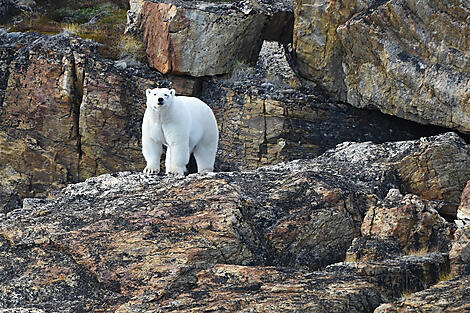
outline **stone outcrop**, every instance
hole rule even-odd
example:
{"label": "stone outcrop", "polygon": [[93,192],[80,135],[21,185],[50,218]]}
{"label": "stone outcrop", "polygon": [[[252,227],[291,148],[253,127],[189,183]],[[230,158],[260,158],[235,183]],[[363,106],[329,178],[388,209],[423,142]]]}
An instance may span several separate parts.
{"label": "stone outcrop", "polygon": [[171,73],[179,75],[189,75],[194,77],[209,76],[231,73],[237,64],[255,64],[257,59],[264,39],[286,43],[291,41],[293,19],[292,8],[290,4],[279,3],[267,5],[262,2],[256,5],[249,2],[241,3],[223,3],[180,1],[161,2],[145,1],[132,1],[128,17],[127,31],[139,33],[145,43],[149,65],[164,74]]}
{"label": "stone outcrop", "polygon": [[470,9],[467,2],[457,1],[438,1],[430,0],[422,2],[418,5],[413,1],[399,0],[377,1],[358,1],[334,2],[305,0],[298,2],[295,12],[294,45],[299,72],[327,91],[330,96],[361,108],[375,108],[383,112],[425,124],[433,124],[457,129],[463,132],[470,132],[468,101],[470,97],[468,63],[468,20]]}
{"label": "stone outcrop", "polygon": [[470,310],[470,293],[467,287],[470,282],[470,276],[462,276],[462,277],[440,282],[428,289],[406,296],[401,300],[391,304],[384,304],[377,308],[374,313],[430,312],[466,312]]}
{"label": "stone outcrop", "polygon": [[415,253],[421,251],[427,252],[434,251],[448,252],[453,235],[453,227],[444,218],[439,215],[439,204],[432,201],[424,201],[416,196],[408,195],[404,197],[398,194],[394,195],[395,199],[391,199],[390,192],[384,201],[369,209],[365,217],[361,229],[362,236],[368,236],[377,237],[383,240],[389,240],[393,238],[400,246],[402,251],[406,253]]}
{"label": "stone outcrop", "polygon": [[327,272],[347,274],[354,276],[364,277],[380,287],[381,293],[388,299],[400,298],[405,293],[409,293],[423,290],[440,281],[442,277],[447,276],[450,270],[448,256],[440,253],[432,253],[420,255],[405,255],[379,261],[355,262],[344,262],[331,265],[326,268]]}
{"label": "stone outcrop", "polygon": [[[205,82],[201,98],[213,108],[218,121],[221,135],[217,160],[219,170],[236,170],[253,169],[260,166],[298,159],[312,158],[345,141],[366,141],[381,142],[413,139],[436,131],[415,123],[411,123],[372,111],[356,109],[344,104],[330,102],[321,98],[313,90],[292,87],[300,83],[286,61],[284,49],[277,44],[264,42],[256,68],[238,68],[229,79]],[[415,175],[405,179],[413,193],[423,193],[432,190],[442,190],[441,186],[448,182],[427,181],[419,183],[422,178],[429,175],[426,170],[443,172],[452,170],[445,167],[446,162],[438,162],[438,150],[433,149],[433,155],[425,156],[409,156],[400,168],[404,176]],[[441,149],[453,149],[456,155],[462,158],[462,166],[455,170],[467,172],[468,156],[461,148],[465,145],[462,141],[460,145],[449,144]],[[454,215],[457,206],[461,182],[458,190],[452,189],[446,191],[446,198],[451,192],[454,202],[452,208]],[[436,168],[436,164],[440,164],[441,168]]]}
{"label": "stone outcrop", "polygon": [[[361,236],[361,227],[366,213],[384,201],[407,202],[407,198],[390,191],[400,184],[394,165],[405,157],[456,140],[456,135],[450,133],[426,139],[426,146],[420,140],[377,145],[370,143],[350,143],[341,145],[312,160],[297,161],[262,168],[249,172],[212,173],[181,178],[154,176],[126,172],[102,175],[64,188],[48,199],[25,199],[22,208],[0,215],[0,288],[6,292],[0,294],[0,306],[4,308],[26,307],[51,312],[103,311],[114,312],[185,311],[199,311],[203,309],[228,307],[235,310],[261,312],[266,305],[275,310],[319,310],[323,312],[370,312],[384,302],[407,290],[419,290],[434,283],[448,271],[447,255],[437,253],[421,256],[399,256],[403,249],[388,260],[332,264],[345,259],[346,253],[354,238]],[[436,230],[447,228],[443,221],[418,214],[414,223],[419,227],[431,226]],[[329,265],[324,271],[313,272]]]}

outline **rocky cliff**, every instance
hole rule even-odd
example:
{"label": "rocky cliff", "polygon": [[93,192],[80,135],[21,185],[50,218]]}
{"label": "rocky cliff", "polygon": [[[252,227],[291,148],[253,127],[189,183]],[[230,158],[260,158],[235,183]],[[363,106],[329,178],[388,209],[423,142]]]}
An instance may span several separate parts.
{"label": "rocky cliff", "polygon": [[302,0],[297,2],[295,13],[294,45],[299,71],[304,76],[325,90],[331,97],[345,101],[357,107],[372,107],[384,112],[422,123],[440,125],[457,129],[464,132],[470,132],[468,106],[470,97],[468,63],[468,19],[470,15],[470,4],[465,1],[437,1],[429,0],[421,2],[401,0],[375,1],[330,1]]}
{"label": "rocky cliff", "polygon": [[[414,1],[398,0],[365,1],[279,0],[204,2],[169,0],[64,1],[0,0],[0,22],[7,31],[0,30],[0,312],[365,312],[464,312],[470,310],[467,288],[470,272],[470,148],[463,139],[469,131],[468,23],[470,9],[467,1]],[[196,95],[209,104],[217,118],[220,134],[215,173],[182,177],[140,175],[145,163],[141,154],[140,125],[145,107],[145,88],[171,85],[179,94]],[[31,32],[40,29],[49,35]]]}
{"label": "rocky cliff", "polygon": [[[381,304],[399,297],[403,293],[421,290],[443,279],[450,272],[449,253],[455,227],[438,215],[443,201],[422,200],[415,196],[401,194],[409,191],[400,184],[401,159],[422,155],[443,145],[459,146],[464,143],[451,133],[422,141],[399,142],[392,144],[343,144],[315,159],[285,163],[248,172],[232,172],[203,175],[194,174],[185,178],[151,177],[129,172],[103,175],[69,186],[47,199],[26,199],[22,208],[3,214],[1,221],[1,283],[0,306],[9,309],[20,308],[48,312],[200,312],[204,310],[262,312],[287,311],[334,312],[371,312]],[[463,295],[460,301],[445,304],[447,309],[469,304]],[[448,150],[449,165],[461,166],[452,152]],[[457,279],[438,283],[453,288]],[[388,255],[374,252],[378,249],[386,250]]]}

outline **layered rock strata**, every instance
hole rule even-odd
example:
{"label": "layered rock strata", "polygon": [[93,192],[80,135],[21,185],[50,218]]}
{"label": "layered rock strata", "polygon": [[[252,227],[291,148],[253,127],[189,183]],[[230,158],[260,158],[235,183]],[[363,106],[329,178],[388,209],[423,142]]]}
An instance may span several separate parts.
{"label": "layered rock strata", "polygon": [[470,61],[468,57],[468,19],[470,15],[470,7],[467,2],[457,1],[437,1],[429,0],[418,3],[406,0],[333,2],[312,0],[298,1],[295,12],[294,48],[299,72],[325,90],[332,98],[344,101],[361,108],[367,107],[425,124],[433,124],[457,129],[463,132],[470,132],[470,115],[468,104],[470,97],[468,65]]}
{"label": "layered rock strata", "polygon": [[291,4],[278,3],[274,4],[231,3],[221,3],[181,1],[162,2],[150,1],[133,1],[128,16],[128,22],[127,31],[139,33],[145,44],[149,65],[164,74],[171,73],[178,75],[189,75],[194,77],[209,76],[231,73],[238,64],[255,64],[264,40],[278,41],[284,43],[291,42],[292,34],[293,17]]}

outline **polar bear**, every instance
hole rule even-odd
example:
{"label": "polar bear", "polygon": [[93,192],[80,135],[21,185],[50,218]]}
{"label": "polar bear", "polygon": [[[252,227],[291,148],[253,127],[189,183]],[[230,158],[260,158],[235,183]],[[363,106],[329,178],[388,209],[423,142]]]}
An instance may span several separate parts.
{"label": "polar bear", "polygon": [[166,174],[184,175],[191,153],[193,153],[198,169],[198,173],[213,171],[219,136],[217,123],[214,114],[207,104],[195,97],[175,96],[175,89],[160,88],[146,89],[147,105],[142,124],[142,151],[147,164],[143,172],[147,174],[156,174],[160,172],[160,162],[162,151],[162,144],[168,147],[165,160]]}

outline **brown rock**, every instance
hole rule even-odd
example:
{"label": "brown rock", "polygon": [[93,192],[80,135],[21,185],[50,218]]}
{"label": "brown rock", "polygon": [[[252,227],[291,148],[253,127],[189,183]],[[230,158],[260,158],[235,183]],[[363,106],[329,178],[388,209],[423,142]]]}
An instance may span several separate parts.
{"label": "brown rock", "polygon": [[141,150],[141,134],[140,130],[143,114],[145,110],[145,90],[156,82],[150,78],[128,75],[116,69],[111,63],[98,60],[89,59],[84,73],[83,96],[81,100],[79,124],[80,132],[80,180],[105,173],[115,172],[121,170],[141,170],[145,165]]}
{"label": "brown rock", "polygon": [[21,197],[30,197],[34,195],[44,196],[51,187],[60,187],[69,181],[78,181],[78,164],[79,158],[78,139],[78,112],[80,103],[77,101],[76,72],[73,53],[55,48],[45,50],[39,43],[26,49],[20,49],[9,66],[8,83],[3,104],[0,110],[1,129],[0,140],[4,152],[0,156],[0,164],[9,164],[3,171],[3,176],[8,176],[6,172],[16,172],[16,174],[1,183],[12,186],[19,191]]}
{"label": "brown rock", "polygon": [[140,149],[140,126],[145,104],[143,91],[157,82],[168,85],[158,74],[143,67],[121,70],[111,61],[104,59],[97,54],[95,44],[63,35],[49,37],[36,34],[13,34],[1,33],[0,92],[0,149],[1,205],[2,212],[18,207],[19,199],[26,197],[45,196],[52,190],[58,189],[71,182],[76,182],[97,174],[127,169],[139,169],[144,164]]}
{"label": "brown rock", "polygon": [[[354,237],[358,237],[364,216],[369,208],[376,207],[384,192],[398,185],[393,164],[420,149],[419,141],[375,145],[371,143],[346,143],[313,160],[297,161],[259,169],[252,172],[216,173],[179,178],[141,175],[127,172],[100,176],[66,187],[49,199],[26,199],[22,208],[0,216],[0,278],[0,289],[8,291],[0,294],[0,307],[11,308],[27,306],[53,312],[84,311],[95,308],[108,311],[158,312],[163,307],[167,311],[200,311],[209,307],[216,310],[227,305],[240,310],[263,311],[263,306],[277,310],[302,310],[317,309],[323,312],[358,312],[371,311],[383,301],[382,295],[397,294],[378,286],[403,286],[412,282],[417,289],[434,282],[435,273],[444,272],[446,259],[409,256],[400,261],[369,262],[366,266],[356,263],[360,271],[352,271],[350,266],[333,267],[325,273],[306,272],[343,260]],[[453,140],[454,134],[446,134],[428,139],[429,147]],[[412,232],[420,236],[419,227],[423,228],[423,236],[429,236],[428,219],[420,218]],[[413,202],[418,216],[430,211],[431,206]],[[441,220],[431,218],[436,230],[436,238],[440,238]],[[11,302],[10,294],[14,294],[18,302]],[[402,278],[411,273],[410,281]]]}
{"label": "brown rock", "polygon": [[469,276],[463,276],[455,279],[441,281],[441,282],[425,290],[409,295],[398,301],[390,304],[384,304],[377,308],[373,313],[388,313],[421,312],[450,312],[448,313],[467,312],[470,310],[470,305],[469,301],[470,297],[469,291],[467,287],[470,282]]}
{"label": "brown rock", "polygon": [[467,37],[470,8],[467,3],[452,0],[444,1],[429,0],[418,5],[414,1],[398,0],[384,1],[377,7],[351,19],[337,29],[346,53],[343,61],[348,102],[357,107],[374,107],[384,112],[422,123],[429,123],[457,129],[464,132],[470,132],[468,103],[470,98],[470,90],[468,86],[470,75],[467,65],[470,61],[466,54],[469,50]]}
{"label": "brown rock", "polygon": [[382,301],[382,297],[377,291],[377,287],[360,278],[347,278],[342,275],[319,273],[309,273],[301,270],[266,267],[246,267],[230,265],[218,265],[209,269],[199,272],[197,276],[197,282],[192,290],[180,293],[176,298],[165,299],[158,303],[149,301],[145,297],[141,297],[119,308],[116,312],[198,312],[211,311],[218,312],[222,311],[239,312],[281,312],[285,311],[306,312],[366,312],[371,311]]}
{"label": "brown rock", "polygon": [[400,0],[374,1],[343,1],[339,2],[303,0],[297,3],[295,11],[294,46],[297,65],[300,73],[326,91],[332,98],[344,101],[361,108],[376,108],[382,112],[426,124],[432,124],[457,129],[464,132],[470,132],[468,104],[470,96],[468,63],[469,65],[467,37],[470,6],[460,1],[426,1],[417,5],[414,1]]}
{"label": "brown rock", "polygon": [[457,229],[454,236],[454,240],[452,246],[449,256],[451,262],[452,270],[452,275],[455,276],[465,274],[470,274],[470,226],[465,227],[461,227]]}
{"label": "brown rock", "polygon": [[411,255],[396,257],[392,259],[378,261],[356,262],[346,262],[334,264],[327,267],[326,270],[335,273],[341,272],[343,274],[348,273],[352,276],[358,276],[367,277],[370,282],[372,282],[381,288],[381,292],[388,298],[399,298],[405,293],[414,292],[425,289],[441,280],[443,277],[447,276],[450,271],[449,260],[447,254],[435,253],[420,255]]}
{"label": "brown rock", "polygon": [[444,200],[449,202],[439,210],[441,214],[456,216],[461,194],[467,181],[466,177],[470,176],[470,154],[467,146],[463,141],[459,140],[435,146],[431,149],[427,148],[428,143],[424,139],[420,144],[422,145],[421,152],[407,156],[397,163],[396,167],[399,175],[407,192],[413,193],[418,195],[425,199],[432,200]]}
{"label": "brown rock", "polygon": [[164,74],[171,72],[177,74],[183,74],[197,77],[223,74],[231,72],[236,62],[249,63],[255,63],[261,48],[263,27],[266,21],[266,16],[262,14],[252,14],[246,15],[227,6],[209,3],[199,4],[191,4],[191,8],[176,4],[155,3],[146,0],[142,5],[139,18],[139,28],[147,48],[147,53],[149,65]]}
{"label": "brown rock", "polygon": [[398,201],[382,202],[371,208],[367,213],[361,228],[361,232],[363,236],[376,236],[382,239],[392,239],[399,243],[406,253],[415,252],[426,253],[432,251],[438,251],[447,252],[453,235],[453,227],[440,216],[436,207],[438,204],[422,200],[415,196],[409,195]]}
{"label": "brown rock", "polygon": [[344,80],[345,76],[342,69],[343,57],[345,52],[337,32],[337,28],[357,13],[368,8],[376,2],[372,0],[360,1],[353,0],[343,1],[330,1],[302,0],[296,2],[294,13],[295,19],[294,23],[293,44],[295,52],[295,59],[296,65],[301,75],[312,81],[316,85],[328,91],[332,99],[345,101],[347,91]]}

